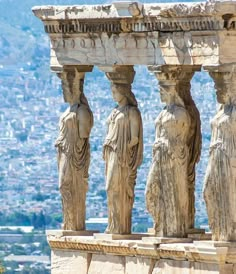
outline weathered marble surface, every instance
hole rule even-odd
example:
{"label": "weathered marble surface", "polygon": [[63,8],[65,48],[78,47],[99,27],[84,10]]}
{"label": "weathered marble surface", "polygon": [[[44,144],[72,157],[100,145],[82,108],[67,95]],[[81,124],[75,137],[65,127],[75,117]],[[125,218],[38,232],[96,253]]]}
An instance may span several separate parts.
{"label": "weathered marble surface", "polygon": [[153,148],[153,159],[147,180],[146,191],[146,200],[147,208],[154,220],[154,227],[156,235],[160,236],[183,237],[187,237],[187,230],[194,227],[194,200],[195,178],[195,165],[200,158],[201,143],[200,120],[199,113],[190,95],[190,81],[193,75],[192,70],[185,72],[184,68],[166,66],[168,72],[160,71],[155,74],[159,80],[161,100],[166,103],[166,106],[157,118],[155,122],[156,130],[155,142]]}
{"label": "weathered marble surface", "polygon": [[61,116],[59,125],[60,129],[59,135],[56,141],[55,145],[58,151],[59,188],[62,197],[63,217],[63,230],[85,230],[85,218],[86,207],[85,205],[86,195],[88,188],[88,172],[90,160],[90,152],[89,137],[91,129],[93,125],[93,116],[83,91],[84,72],[79,72],[76,67],[72,67],[63,71],[59,76],[62,80],[63,93],[65,101],[69,103],[69,107]]}
{"label": "weathered marble surface", "polygon": [[209,220],[209,224],[212,231],[212,236],[213,240],[228,241],[236,241],[236,75],[234,66],[223,66],[216,68],[210,68],[209,72],[215,83],[216,93],[218,102],[221,104],[217,113],[211,122],[212,130],[212,134],[210,148],[210,156],[205,178],[204,192],[204,196],[206,203]]}
{"label": "weathered marble surface", "polygon": [[131,274],[135,273],[140,274],[205,274],[236,274],[236,268],[235,243],[204,241],[199,241],[192,243],[170,244],[145,244],[141,241],[115,240],[110,240],[103,241],[94,239],[91,237],[54,237],[51,234],[48,238],[52,251],[52,274],[70,273],[91,274],[105,274],[109,273],[124,274]]}
{"label": "weathered marble surface", "polygon": [[113,98],[119,105],[113,110],[108,118],[107,123],[108,128],[107,133],[103,147],[103,155],[106,165],[105,173],[106,175],[106,185],[108,204],[108,226],[105,233],[122,234],[131,234],[131,221],[134,198],[134,189],[138,166],[141,164],[143,155],[143,147],[142,118],[134,95],[131,90],[131,84],[129,80],[133,81],[134,73],[132,66],[128,74],[124,79],[126,81],[122,83],[120,79],[120,75],[116,73],[109,73],[108,77],[113,81],[111,86]]}
{"label": "weathered marble surface", "polygon": [[88,253],[84,252],[80,252],[57,250],[53,250],[51,256],[51,263],[52,267],[51,268],[51,273],[56,274],[87,274],[88,266],[91,260],[92,255]]}
{"label": "weathered marble surface", "polygon": [[233,46],[236,42],[235,30],[236,6],[235,1],[210,1],[199,3],[187,3],[143,4],[136,2],[123,1],[116,3],[92,6],[93,5],[75,6],[49,6],[33,7],[33,13],[44,22],[45,30],[51,39],[51,68],[56,71],[60,66],[67,65],[130,65],[138,64],[143,65],[215,65],[226,63],[236,62],[236,50]]}
{"label": "weathered marble surface", "polygon": [[161,236],[184,237],[188,226],[188,211],[189,205],[188,194],[188,182],[187,173],[189,152],[188,154],[187,140],[190,124],[190,118],[182,101],[176,93],[175,85],[169,86],[161,86],[160,93],[162,99],[167,105],[157,118],[155,122],[156,128],[156,137],[153,149],[153,162],[148,176],[146,192],[146,198],[147,208],[154,220],[154,226],[156,235]]}
{"label": "weathered marble surface", "polygon": [[116,256],[100,254],[93,254],[92,257],[92,259],[89,267],[88,274],[98,274],[109,273],[116,274],[125,273],[125,257],[120,256]]}

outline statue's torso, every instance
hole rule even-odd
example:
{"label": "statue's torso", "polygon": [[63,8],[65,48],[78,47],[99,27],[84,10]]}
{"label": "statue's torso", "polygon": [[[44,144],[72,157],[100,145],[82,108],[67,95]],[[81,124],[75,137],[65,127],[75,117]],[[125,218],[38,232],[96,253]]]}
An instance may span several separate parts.
{"label": "statue's torso", "polygon": [[[179,143],[179,145],[183,145],[187,135],[188,127],[184,126],[189,124],[189,118],[187,112],[183,107],[178,106],[174,106],[171,108],[167,109],[167,108],[163,110],[157,118],[155,122],[156,130],[156,134],[155,145],[170,146],[174,145],[178,139],[181,143]],[[178,118],[180,112],[181,114],[181,119]]]}
{"label": "statue's torso", "polygon": [[122,108],[115,108],[110,115],[107,121],[108,129],[104,145],[105,146],[107,145],[111,147],[115,150],[119,147],[118,144],[119,143],[123,142],[125,146],[127,144],[126,140],[128,136],[126,135],[130,135],[129,128],[129,112],[130,106],[126,106]]}
{"label": "statue's torso", "polygon": [[223,110],[225,109],[221,109],[218,113],[213,119],[211,123],[212,131],[211,146],[210,144],[211,151],[216,150],[220,150],[229,156],[233,155],[235,158],[236,142],[235,144],[236,138],[236,120],[233,116],[233,111],[236,111],[232,108],[228,111]]}

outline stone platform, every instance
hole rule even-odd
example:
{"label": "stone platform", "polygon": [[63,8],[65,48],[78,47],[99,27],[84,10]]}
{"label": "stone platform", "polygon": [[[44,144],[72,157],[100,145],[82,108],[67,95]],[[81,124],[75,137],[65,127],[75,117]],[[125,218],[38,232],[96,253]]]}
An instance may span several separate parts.
{"label": "stone platform", "polygon": [[115,274],[205,274],[236,274],[236,243],[205,241],[194,241],[190,243],[173,243],[157,244],[157,241],[149,239],[148,241],[143,240],[111,240],[97,239],[93,236],[59,236],[56,232],[53,236],[51,232],[48,239],[52,252],[52,274],[106,274],[110,273]]}

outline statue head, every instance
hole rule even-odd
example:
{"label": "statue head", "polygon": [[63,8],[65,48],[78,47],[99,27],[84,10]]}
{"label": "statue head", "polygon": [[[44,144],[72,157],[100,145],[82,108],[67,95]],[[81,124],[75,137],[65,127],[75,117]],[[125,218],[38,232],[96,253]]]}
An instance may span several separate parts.
{"label": "statue head", "polygon": [[127,84],[114,83],[114,81],[111,85],[112,92],[113,98],[118,104],[122,101],[126,100],[128,105],[130,105],[137,106],[137,102],[135,97],[132,91],[131,90],[131,85]]}
{"label": "statue head", "polygon": [[220,84],[215,84],[216,93],[217,101],[221,104],[228,104],[230,101],[230,97],[229,95],[230,91],[229,84],[225,84],[224,86]]}
{"label": "statue head", "polygon": [[236,84],[233,80],[231,81],[227,81],[221,82],[215,81],[216,96],[217,98],[218,103],[225,105],[236,105],[236,90],[235,88]]}
{"label": "statue head", "polygon": [[161,83],[160,81],[160,95],[161,101],[167,104],[168,105],[174,103],[175,103],[177,95],[176,89],[176,85],[171,83]]}
{"label": "statue head", "polygon": [[235,105],[236,103],[236,90],[235,88],[236,84],[234,78],[235,80],[235,74],[234,69],[231,71],[209,71],[209,73],[214,80],[217,100],[220,104],[227,105]]}

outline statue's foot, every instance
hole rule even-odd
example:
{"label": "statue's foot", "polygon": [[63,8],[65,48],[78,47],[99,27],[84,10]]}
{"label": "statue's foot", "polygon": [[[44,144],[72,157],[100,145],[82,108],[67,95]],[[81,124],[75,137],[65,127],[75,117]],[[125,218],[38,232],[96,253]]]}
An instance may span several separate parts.
{"label": "statue's foot", "polygon": [[104,233],[109,234],[111,233],[108,227],[107,227],[105,231],[104,232]]}

